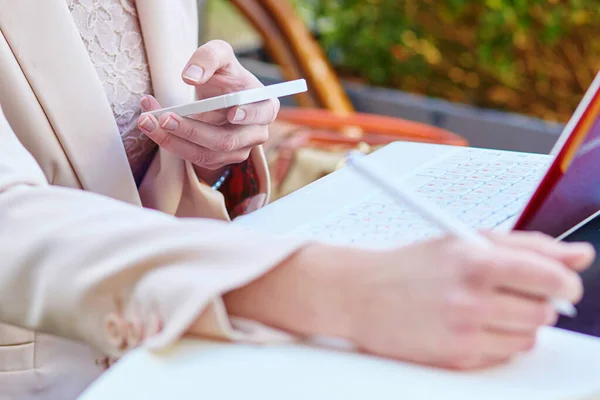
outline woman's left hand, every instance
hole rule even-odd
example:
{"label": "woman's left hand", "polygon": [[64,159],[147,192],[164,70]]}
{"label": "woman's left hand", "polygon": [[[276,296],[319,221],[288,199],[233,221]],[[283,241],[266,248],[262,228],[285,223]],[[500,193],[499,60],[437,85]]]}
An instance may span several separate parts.
{"label": "woman's left hand", "polygon": [[[268,138],[268,127],[276,118],[280,106],[277,98],[266,101],[220,110],[184,118],[169,112],[162,115],[158,118],[150,115],[142,115],[138,121],[138,127],[161,147],[194,164],[201,178],[208,181],[216,180],[226,166],[243,162],[248,158],[252,148],[265,142]],[[184,69],[182,76],[185,82],[196,87],[197,97],[201,99],[263,86],[258,79],[241,65],[237,59],[231,46],[224,41],[217,40],[206,43],[196,51]],[[142,111],[150,111],[162,108],[156,99],[151,96],[147,96],[142,99]]]}

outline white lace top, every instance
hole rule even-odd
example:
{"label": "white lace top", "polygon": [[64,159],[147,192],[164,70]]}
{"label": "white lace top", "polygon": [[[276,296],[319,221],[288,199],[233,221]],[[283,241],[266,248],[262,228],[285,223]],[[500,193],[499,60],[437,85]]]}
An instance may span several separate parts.
{"label": "white lace top", "polygon": [[102,82],[114,114],[135,179],[139,183],[143,177],[155,153],[156,145],[137,128],[137,120],[141,112],[140,99],[152,91],[148,65],[134,0],[66,0],[86,48]]}

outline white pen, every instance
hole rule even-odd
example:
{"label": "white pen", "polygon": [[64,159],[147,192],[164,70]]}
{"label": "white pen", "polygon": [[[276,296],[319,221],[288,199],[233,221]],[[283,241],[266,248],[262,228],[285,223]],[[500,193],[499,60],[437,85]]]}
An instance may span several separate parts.
{"label": "white pen", "polygon": [[[384,171],[381,171],[375,163],[369,162],[367,157],[364,154],[357,151],[349,152],[346,160],[348,165],[352,168],[368,181],[380,188],[393,198],[404,203],[419,213],[441,229],[456,237],[485,248],[493,247],[493,243],[474,229],[467,225],[450,214],[442,211],[438,206],[424,198],[415,194],[392,181]],[[577,314],[576,308],[569,302],[561,299],[552,299],[552,303],[556,311],[561,314],[566,316],[573,317]]]}

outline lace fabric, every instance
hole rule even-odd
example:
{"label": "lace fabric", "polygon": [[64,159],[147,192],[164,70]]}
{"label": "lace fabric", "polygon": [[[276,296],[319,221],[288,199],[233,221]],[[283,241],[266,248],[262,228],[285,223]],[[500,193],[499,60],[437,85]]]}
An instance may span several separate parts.
{"label": "lace fabric", "polygon": [[137,183],[141,181],[152,159],[157,147],[152,141],[137,128],[137,120],[141,112],[140,102],[143,96],[152,92],[150,74],[134,0],[66,0],[82,39],[90,55],[91,60],[102,82],[120,132],[131,168]]}

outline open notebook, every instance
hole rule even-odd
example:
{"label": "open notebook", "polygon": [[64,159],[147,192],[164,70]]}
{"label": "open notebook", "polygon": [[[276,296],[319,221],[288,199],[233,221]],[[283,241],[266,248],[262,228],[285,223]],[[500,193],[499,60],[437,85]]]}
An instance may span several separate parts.
{"label": "open notebook", "polygon": [[152,353],[143,349],[134,350],[110,369],[81,396],[79,400],[129,400],[134,399],[157,400],[224,399],[299,400],[356,400],[360,399],[387,400],[433,400],[437,399],[452,400],[521,400],[585,400],[600,399],[600,340],[591,337],[552,328],[541,330],[538,345],[534,351],[509,364],[484,371],[463,373],[440,370],[350,353],[300,346],[258,346],[185,340],[163,353]]}

